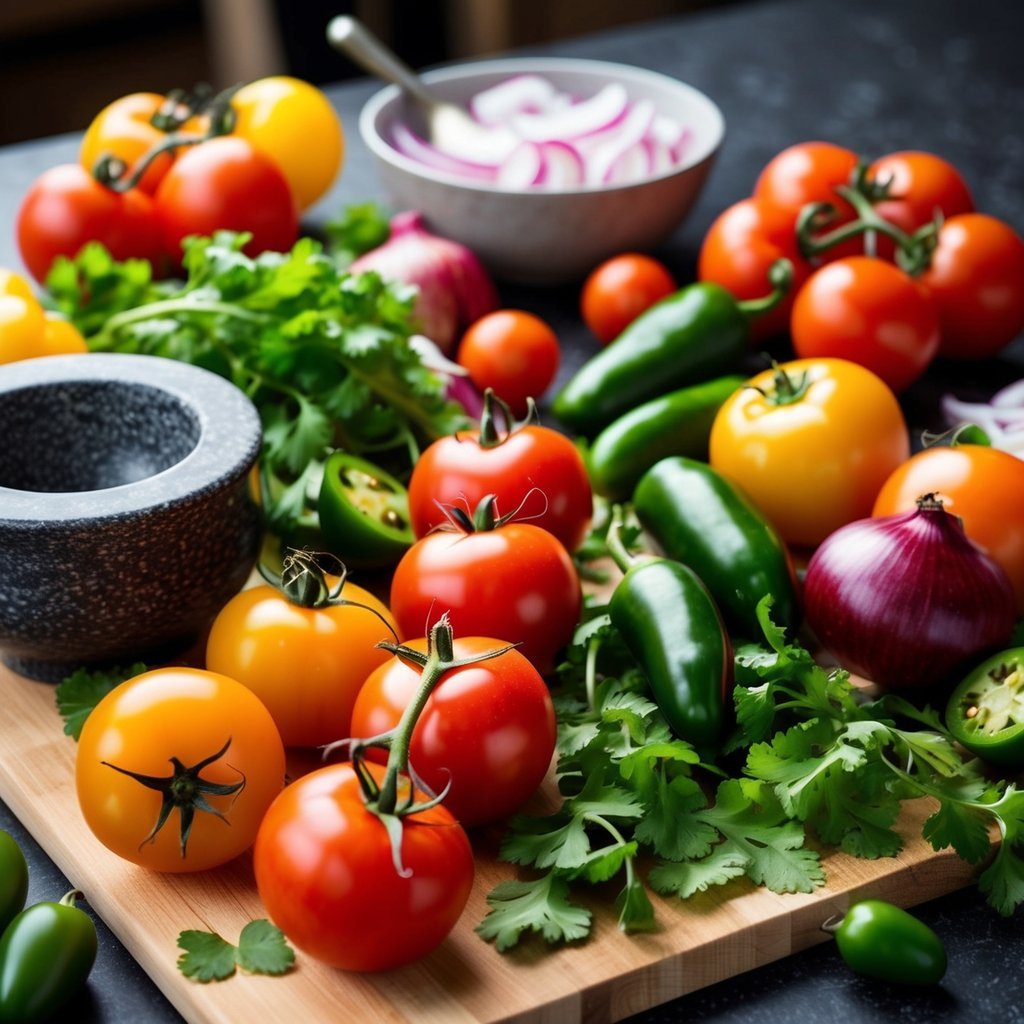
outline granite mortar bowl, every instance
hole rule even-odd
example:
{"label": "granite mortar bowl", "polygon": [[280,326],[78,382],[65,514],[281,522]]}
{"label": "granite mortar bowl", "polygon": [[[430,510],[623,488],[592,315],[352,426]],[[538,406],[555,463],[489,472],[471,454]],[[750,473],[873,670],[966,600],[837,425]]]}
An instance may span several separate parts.
{"label": "granite mortar bowl", "polygon": [[97,353],[29,359],[0,368],[0,655],[7,665],[28,677],[55,682],[77,668],[159,662],[179,654],[207,628],[221,606],[244,584],[256,560],[260,533],[259,516],[246,487],[261,444],[261,423],[252,402],[228,381],[204,369],[154,356]]}
{"label": "granite mortar bowl", "polygon": [[369,99],[360,114],[359,132],[372,155],[385,188],[399,208],[419,210],[432,230],[469,246],[498,278],[529,284],[558,284],[580,279],[604,259],[626,251],[646,251],[662,243],[681,223],[697,199],[724,138],[725,124],[721,111],[711,99],[692,86],[656,71],[604,61],[570,58],[523,57],[469,62],[425,72],[422,77],[436,95],[465,105],[475,93],[518,75],[536,74],[547,78],[559,90],[590,97],[612,81],[625,85],[631,101],[650,99],[656,111],[681,121],[693,135],[683,160],[670,169],[633,183],[565,187],[553,190],[530,189],[510,190],[429,167],[401,153],[391,142],[394,125],[401,120],[415,127],[417,120],[396,86],[387,86]]}

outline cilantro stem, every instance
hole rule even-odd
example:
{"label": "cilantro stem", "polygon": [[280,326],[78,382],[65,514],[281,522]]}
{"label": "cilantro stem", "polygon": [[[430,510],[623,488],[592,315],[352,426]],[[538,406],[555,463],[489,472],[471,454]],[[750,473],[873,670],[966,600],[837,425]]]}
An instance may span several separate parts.
{"label": "cilantro stem", "polygon": [[[602,815],[594,813],[587,813],[583,815],[583,820],[596,824],[605,830],[614,839],[616,847],[624,847],[628,845],[626,839],[616,827]],[[623,861],[626,873],[627,888],[635,883],[635,877],[634,858],[632,854],[627,854]]]}
{"label": "cilantro stem", "polygon": [[586,657],[585,672],[585,681],[586,697],[588,710],[592,713],[597,712],[596,693],[597,671],[597,660],[601,643],[599,637],[593,637],[588,644]]}
{"label": "cilantro stem", "polygon": [[212,300],[190,300],[186,298],[174,298],[145,304],[113,315],[107,322],[102,332],[103,335],[114,334],[121,328],[137,322],[180,312],[220,315],[257,324],[267,323],[272,319],[269,314],[253,312],[236,304]]}

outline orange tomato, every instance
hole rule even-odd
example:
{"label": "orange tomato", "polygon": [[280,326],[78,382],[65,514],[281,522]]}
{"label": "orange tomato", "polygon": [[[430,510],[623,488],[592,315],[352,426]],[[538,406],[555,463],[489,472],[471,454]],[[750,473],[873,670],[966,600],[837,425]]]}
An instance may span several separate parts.
{"label": "orange tomato", "polygon": [[943,502],[947,511],[961,517],[966,534],[1006,571],[1017,594],[1019,610],[1024,611],[1024,461],[1006,452],[981,445],[964,444],[929,448],[919,452],[895,470],[884,483],[874,503],[872,514],[878,517],[912,509],[918,497],[934,492]]}
{"label": "orange tomato", "polygon": [[675,281],[668,269],[660,262],[652,257],[637,253],[626,253],[605,261],[589,274],[583,285],[580,302],[582,319],[601,344],[611,343],[635,319],[658,301],[677,290]]}

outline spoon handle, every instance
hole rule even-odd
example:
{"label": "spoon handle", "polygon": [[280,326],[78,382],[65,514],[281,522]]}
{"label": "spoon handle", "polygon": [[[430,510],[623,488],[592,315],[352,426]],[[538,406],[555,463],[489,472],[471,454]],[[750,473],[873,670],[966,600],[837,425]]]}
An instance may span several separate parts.
{"label": "spoon handle", "polygon": [[437,100],[426,90],[414,71],[358,20],[349,16],[341,15],[333,18],[327,26],[327,37],[330,44],[369,72],[400,87],[422,104],[433,105]]}

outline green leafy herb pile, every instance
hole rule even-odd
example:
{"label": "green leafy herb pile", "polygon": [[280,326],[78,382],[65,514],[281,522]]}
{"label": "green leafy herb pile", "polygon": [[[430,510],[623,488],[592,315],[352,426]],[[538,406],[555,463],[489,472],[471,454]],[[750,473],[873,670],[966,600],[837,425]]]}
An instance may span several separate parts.
{"label": "green leafy herb pile", "polygon": [[154,282],[146,261],[116,262],[99,244],[88,245],[75,260],[58,259],[46,283],[53,302],[88,337],[90,349],[164,356],[202,366],[230,379],[257,404],[264,426],[263,471],[281,486],[266,489],[270,525],[284,533],[299,520],[326,453],[337,446],[387,462],[401,472],[412,465],[422,444],[466,425],[462,407],[445,399],[443,380],[425,367],[411,344],[414,291],[407,286],[384,282],[376,273],[349,275],[312,239],[302,238],[289,253],[264,253],[253,259],[242,253],[247,235],[220,231],[212,238],[193,238],[186,243],[184,282]]}
{"label": "green leafy herb pile", "polygon": [[818,853],[806,845],[807,836],[856,856],[871,858],[896,855],[904,841],[894,829],[903,800],[932,796],[939,807],[924,823],[923,835],[937,851],[949,846],[970,863],[980,863],[991,853],[990,827],[996,825],[1003,841],[978,881],[993,907],[1007,916],[1024,900],[1024,794],[1012,784],[987,780],[977,760],[964,758],[934,712],[892,696],[867,701],[844,670],[824,668],[772,623],[767,599],[758,610],[767,643],[743,645],[736,650],[736,729],[724,757],[738,759],[735,779],[702,762],[691,746],[672,737],[658,709],[645,697],[645,680],[604,615],[582,625],[560,671],[557,779],[564,802],[550,816],[514,818],[502,844],[501,858],[530,870],[530,877],[500,883],[487,897],[490,909],[477,931],[505,951],[532,930],[551,942],[583,939],[592,927],[592,912],[572,900],[575,882],[604,883],[622,876],[617,906],[623,931],[647,930],[655,924],[647,887],[683,898],[743,876],[778,893],[809,892],[826,881]]}

